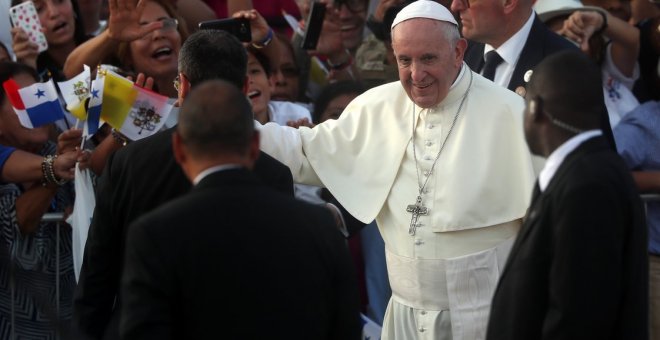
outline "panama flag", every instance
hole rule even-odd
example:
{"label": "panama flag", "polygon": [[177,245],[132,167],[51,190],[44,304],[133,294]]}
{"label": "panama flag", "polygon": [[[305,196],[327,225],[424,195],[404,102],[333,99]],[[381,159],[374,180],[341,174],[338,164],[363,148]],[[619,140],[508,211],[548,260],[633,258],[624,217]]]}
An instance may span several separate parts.
{"label": "panama flag", "polygon": [[80,120],[84,120],[87,118],[87,114],[85,110],[85,101],[89,96],[91,75],[89,66],[85,65],[83,72],[69,80],[57,83],[63,98],[67,105],[67,110],[73,115]]}
{"label": "panama flag", "polygon": [[64,118],[64,112],[59,102],[58,95],[52,80],[42,83],[38,83],[19,89],[18,85],[12,78],[3,83],[3,87],[9,100],[18,116],[21,125],[27,128],[35,128]]}
{"label": "panama flag", "polygon": [[167,97],[134,85],[131,81],[118,75],[108,69],[105,73],[101,109],[101,118],[129,139],[138,140],[152,135],[160,130],[169,116],[173,106],[169,103]]}
{"label": "panama flag", "polygon": [[100,120],[102,104],[104,81],[104,77],[99,73],[96,79],[92,81],[92,84],[90,92],[90,98],[88,106],[87,124],[85,124],[84,135],[86,136],[95,134],[97,132],[100,125]]}

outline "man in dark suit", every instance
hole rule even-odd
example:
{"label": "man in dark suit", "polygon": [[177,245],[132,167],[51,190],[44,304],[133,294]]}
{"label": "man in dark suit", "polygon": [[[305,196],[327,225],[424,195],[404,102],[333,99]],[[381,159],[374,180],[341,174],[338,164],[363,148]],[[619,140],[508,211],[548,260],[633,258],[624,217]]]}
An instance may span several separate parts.
{"label": "man in dark suit", "polygon": [[357,284],[347,247],[328,210],[298,201],[262,184],[250,171],[259,153],[259,133],[255,131],[250,104],[244,94],[232,85],[221,81],[208,81],[193,90],[181,109],[177,130],[173,136],[174,157],[194,186],[191,192],[162,206],[140,218],[129,228],[121,290],[123,299],[120,326],[121,339],[209,339],[213,338],[244,339],[359,339],[361,333]]}
{"label": "man in dark suit", "polygon": [[564,51],[547,58],[537,66],[529,84],[526,97],[527,107],[524,120],[526,138],[532,152],[549,158],[539,178],[526,219],[514,244],[494,295],[487,334],[487,339],[648,339],[648,285],[647,238],[641,202],[631,176],[622,160],[607,144],[599,128],[599,115],[604,104],[599,68],[579,51]]}
{"label": "man in dark suit", "polygon": [[[86,246],[80,278],[74,297],[74,308],[73,327],[78,334],[77,338],[118,339],[118,325],[120,297],[118,293],[126,233],[129,224],[141,215],[190,190],[190,184],[172,156],[171,136],[174,130],[170,129],[145,139],[132,143],[121,149],[109,158],[97,188],[97,203]],[[192,86],[208,79],[225,79],[242,88],[246,77],[247,57],[244,48],[236,38],[224,32],[201,31],[190,36],[183,45],[179,54],[179,67],[181,82],[179,93],[179,102],[183,100]],[[254,171],[263,182],[285,192],[293,194],[292,177],[288,168],[268,155],[262,153],[256,163]],[[186,226],[181,225],[183,234]]]}
{"label": "man in dark suit", "polygon": [[[577,46],[550,30],[537,16],[533,10],[534,0],[511,0],[507,1],[483,0],[478,1],[470,0],[453,0],[451,4],[451,10],[460,15],[461,23],[461,32],[468,41],[468,46],[463,59],[471,69],[483,75],[497,84],[524,96],[526,91],[525,84],[532,72],[533,68],[545,58],[555,53],[566,50],[579,50]],[[605,109],[600,115],[601,124],[605,137],[611,145],[615,145],[607,113]]]}

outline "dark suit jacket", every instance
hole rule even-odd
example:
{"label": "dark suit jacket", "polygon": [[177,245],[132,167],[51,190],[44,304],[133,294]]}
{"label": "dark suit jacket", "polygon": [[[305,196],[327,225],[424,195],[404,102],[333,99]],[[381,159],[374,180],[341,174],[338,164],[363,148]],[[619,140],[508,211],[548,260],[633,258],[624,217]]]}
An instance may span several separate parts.
{"label": "dark suit jacket", "polygon": [[361,334],[357,283],[345,242],[327,209],[307,204],[281,194],[259,183],[252,173],[244,169],[234,169],[214,173],[203,179],[190,193],[168,203],[137,220],[129,229],[124,270],[121,287],[123,299],[120,332],[123,339],[358,339]]}
{"label": "dark suit jacket", "polygon": [[[102,339],[114,339],[118,338],[118,318],[119,314],[115,301],[118,291],[127,228],[130,222],[164,203],[189,191],[191,184],[174,160],[171,141],[174,128],[130,144],[119,150],[108,159],[106,166],[97,186],[97,199],[95,212],[90,228],[79,281],[74,297],[73,331],[77,333],[77,338]],[[268,155],[262,153],[254,169],[263,182],[293,195],[292,177],[288,168]]]}
{"label": "dark suit jacket", "polygon": [[[523,48],[520,52],[520,56],[513,73],[507,88],[513,91],[520,86],[525,86],[524,75],[528,70],[533,70],[535,66],[541,62],[546,57],[557,52],[565,50],[577,50],[578,48],[572,43],[548,29],[542,21],[536,16],[526,42]],[[468,66],[476,72],[480,72],[483,67],[484,61],[484,43],[469,41],[468,47],[465,53],[464,59]]]}
{"label": "dark suit jacket", "polygon": [[607,146],[604,138],[596,137],[585,142],[567,156],[542,194],[538,195],[538,185],[529,211],[507,261],[493,299],[487,336],[488,340],[569,339],[648,339],[648,272],[646,228],[640,199],[628,169],[618,155]]}
{"label": "dark suit jacket", "polygon": [[[558,52],[565,50],[578,50],[577,46],[573,44],[563,37],[553,32],[536,16],[526,42],[523,48],[507,88],[514,92],[519,86],[526,87],[524,76],[528,70],[532,70],[546,57]],[[470,68],[476,72],[480,72],[484,63],[484,44],[471,41],[469,41],[468,47],[465,53],[464,59]],[[610,124],[608,115],[603,104],[604,111],[601,114],[601,124],[603,133],[606,139],[615,151],[616,150],[615,143]]]}

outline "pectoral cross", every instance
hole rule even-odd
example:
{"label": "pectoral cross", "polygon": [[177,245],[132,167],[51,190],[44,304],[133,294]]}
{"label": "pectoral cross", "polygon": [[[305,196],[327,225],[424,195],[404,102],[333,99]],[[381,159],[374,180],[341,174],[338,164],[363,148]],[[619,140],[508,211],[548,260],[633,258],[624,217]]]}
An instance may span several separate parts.
{"label": "pectoral cross", "polygon": [[415,204],[411,204],[407,206],[406,211],[412,213],[410,226],[409,229],[409,234],[414,236],[416,232],[417,222],[420,215],[428,215],[429,209],[421,205],[422,199],[421,195],[417,196],[417,200],[416,200]]}

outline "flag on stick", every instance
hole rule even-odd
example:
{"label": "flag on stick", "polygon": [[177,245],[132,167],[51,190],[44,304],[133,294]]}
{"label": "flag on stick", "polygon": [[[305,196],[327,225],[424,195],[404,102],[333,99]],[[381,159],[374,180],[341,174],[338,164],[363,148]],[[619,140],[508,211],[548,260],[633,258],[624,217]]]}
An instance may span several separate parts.
{"label": "flag on stick", "polygon": [[52,80],[42,83],[38,83],[22,88],[11,78],[3,83],[3,87],[7,96],[17,115],[21,124],[27,128],[35,128],[58,120],[64,118],[64,112],[58,98],[58,95]]}
{"label": "flag on stick", "polygon": [[168,97],[153,92],[134,85],[131,81],[118,75],[111,70],[105,71],[101,109],[101,118],[128,138],[132,140],[138,140],[158,132],[164,124],[172,109],[172,105],[168,103]]}
{"label": "flag on stick", "polygon": [[90,81],[91,77],[90,72],[90,68],[85,64],[83,72],[69,80],[57,83],[63,98],[67,105],[67,110],[73,115],[80,120],[84,120],[87,119],[87,114],[85,108],[85,100],[89,97],[90,91]]}

